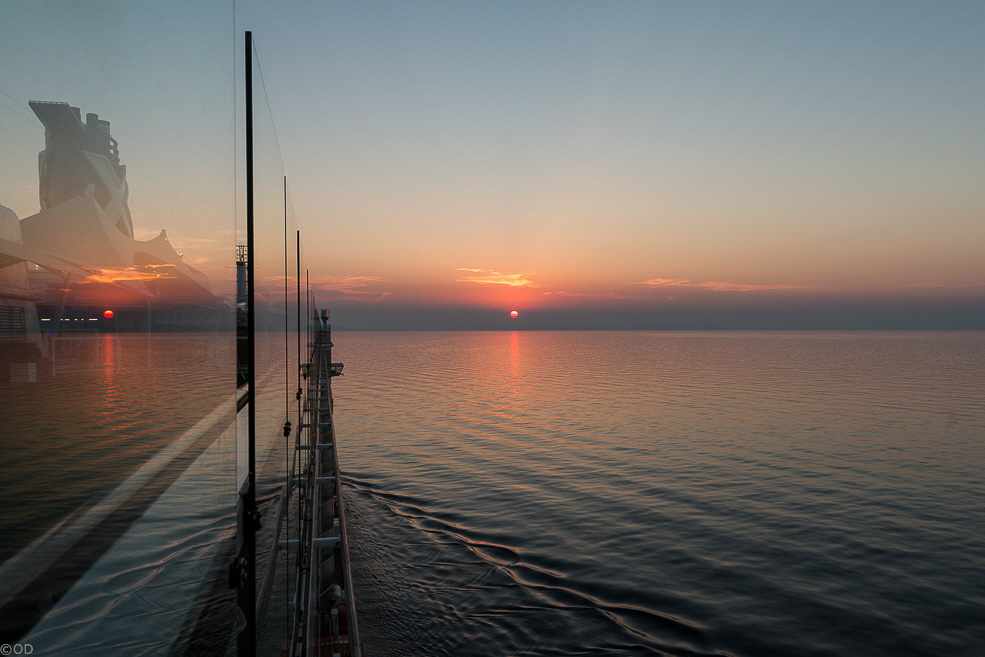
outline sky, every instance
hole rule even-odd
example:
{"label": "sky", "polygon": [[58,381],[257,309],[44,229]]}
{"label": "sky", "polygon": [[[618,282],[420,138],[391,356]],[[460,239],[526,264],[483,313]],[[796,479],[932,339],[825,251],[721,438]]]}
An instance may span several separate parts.
{"label": "sky", "polygon": [[168,3],[145,0],[0,0],[0,203],[16,212],[21,219],[38,212],[38,154],[45,146],[44,129],[29,107],[29,100],[64,102],[79,108],[82,117],[91,112],[110,122],[111,134],[118,140],[121,163],[125,165],[136,239],[151,240],[164,229],[177,251],[184,253],[185,263],[208,272],[215,293],[228,293],[233,285],[232,256],[236,239],[236,103],[233,53],[240,45],[233,32],[234,10],[232,3],[178,0]]}
{"label": "sky", "polygon": [[499,326],[546,325],[714,328],[985,325],[985,128],[985,4],[978,2],[574,2],[360,2],[238,3],[237,21],[254,32],[293,199],[306,244],[330,245],[311,273],[340,323],[394,320],[418,327],[497,320]]}
{"label": "sky", "polygon": [[[154,69],[144,80],[179,73],[190,77],[183,94],[226,108],[230,45],[243,30],[252,30],[295,215],[304,242],[307,276],[339,329],[687,328],[985,328],[985,128],[985,2],[713,2],[693,1],[375,2],[238,0],[232,30],[228,27],[229,3],[130,3],[136,7],[167,6],[156,21],[189,19],[218,29],[156,48],[129,43],[128,70]],[[167,105],[174,86],[127,79],[118,102]],[[120,141],[133,173],[166,167],[146,144]],[[189,123],[215,154],[235,125]],[[156,214],[175,243],[186,227],[171,209]],[[0,79],[0,89],[17,98],[34,90],[15,75]],[[200,222],[187,225],[189,239],[204,240]],[[0,0],[5,7],[25,7],[23,0]]]}

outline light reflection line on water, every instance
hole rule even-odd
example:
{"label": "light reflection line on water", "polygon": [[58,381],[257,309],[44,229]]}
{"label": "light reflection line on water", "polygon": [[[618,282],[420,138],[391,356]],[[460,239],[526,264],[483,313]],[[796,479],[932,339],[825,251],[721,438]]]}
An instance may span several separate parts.
{"label": "light reflection line on water", "polygon": [[[219,499],[203,498],[201,491],[216,484],[216,467],[227,465],[236,439],[235,421],[205,450],[56,603],[20,642],[34,646],[38,654],[77,657],[116,654],[122,648],[135,657],[159,657],[190,654],[219,654],[214,647],[227,644],[233,634],[227,634],[227,626],[208,629],[209,590],[219,581],[215,566],[225,541],[235,535],[227,521],[235,507],[231,473],[227,466]],[[219,633],[193,644],[203,622],[207,632]],[[147,623],[153,624],[154,632],[146,632]]]}
{"label": "light reflection line on water", "polygon": [[212,412],[189,429],[179,438],[160,451],[117,487],[70,524],[66,518],[54,526],[0,566],[0,606],[5,604],[37,576],[51,565],[77,542],[120,506],[126,500],[215,426],[215,424],[235,411],[236,401],[235,396],[216,407]]}

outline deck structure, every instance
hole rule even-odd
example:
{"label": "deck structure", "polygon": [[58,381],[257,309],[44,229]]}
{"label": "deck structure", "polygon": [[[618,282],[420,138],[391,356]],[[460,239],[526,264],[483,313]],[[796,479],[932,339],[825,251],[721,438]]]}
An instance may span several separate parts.
{"label": "deck structure", "polygon": [[290,641],[283,654],[292,657],[310,657],[318,655],[334,655],[356,657],[360,654],[355,608],[352,597],[351,572],[346,541],[344,506],[341,493],[341,481],[335,439],[331,378],[341,372],[341,364],[331,362],[331,331],[327,313],[322,311],[310,350],[311,361],[301,367],[307,371],[308,388],[299,428],[295,435],[295,455],[291,486],[300,524],[298,539],[282,539],[278,547],[297,550],[293,604],[295,610]]}

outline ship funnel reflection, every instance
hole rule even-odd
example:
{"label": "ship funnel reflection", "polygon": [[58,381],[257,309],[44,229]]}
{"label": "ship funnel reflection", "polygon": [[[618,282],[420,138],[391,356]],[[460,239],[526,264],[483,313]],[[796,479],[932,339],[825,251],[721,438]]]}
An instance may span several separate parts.
{"label": "ship funnel reflection", "polygon": [[[64,102],[29,101],[30,108],[45,127],[45,143],[38,157],[39,212],[23,218],[0,205],[0,330],[5,340],[17,339],[45,350],[41,334],[55,335],[79,331],[215,330],[221,307],[206,274],[185,263],[172,246],[164,229],[152,240],[137,240],[129,207],[128,169],[122,162],[119,142],[112,136],[110,123],[94,113],[86,114]],[[101,313],[110,305],[116,314],[110,323]]]}

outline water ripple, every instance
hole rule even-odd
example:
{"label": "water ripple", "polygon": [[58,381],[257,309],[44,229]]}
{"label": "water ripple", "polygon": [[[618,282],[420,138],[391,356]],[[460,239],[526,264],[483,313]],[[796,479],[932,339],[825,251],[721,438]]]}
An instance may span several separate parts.
{"label": "water ripple", "polygon": [[375,655],[733,655],[737,657],[868,655],[977,655],[985,633],[976,618],[985,588],[985,513],[982,508],[985,420],[985,334],[886,334],[567,333],[342,334],[336,342],[348,376],[336,389],[341,456],[351,499],[357,584],[367,648]]}

